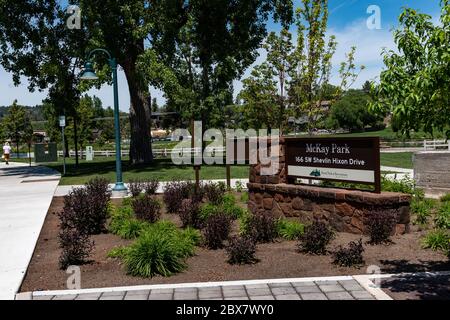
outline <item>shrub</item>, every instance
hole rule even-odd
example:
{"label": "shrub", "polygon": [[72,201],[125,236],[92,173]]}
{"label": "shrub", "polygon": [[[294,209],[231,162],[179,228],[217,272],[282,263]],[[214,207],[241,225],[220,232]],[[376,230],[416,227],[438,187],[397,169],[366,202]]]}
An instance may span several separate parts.
{"label": "shrub", "polygon": [[200,245],[202,240],[202,236],[200,231],[196,229],[191,227],[187,227],[187,228],[182,231],[181,230],[182,237],[194,244],[196,246]]}
{"label": "shrub", "polygon": [[362,238],[357,242],[353,241],[349,243],[347,247],[339,246],[337,250],[333,254],[333,263],[340,266],[345,267],[356,267],[360,266],[364,264],[363,254],[364,250],[362,243]]}
{"label": "shrub", "polygon": [[415,184],[414,180],[407,177],[406,177],[401,180],[393,180],[382,177],[381,182],[381,186],[383,191],[405,193],[413,195],[415,192]]}
{"label": "shrub", "polygon": [[186,266],[183,260],[185,254],[181,247],[188,244],[179,242],[179,237],[174,236],[174,232],[162,232],[159,230],[150,229],[142,233],[135,243],[130,246],[123,258],[128,273],[134,276],[148,277],[152,277],[158,274],[166,277],[183,270]]}
{"label": "shrub", "polygon": [[242,221],[241,227],[243,227],[243,234],[251,237],[255,242],[260,243],[264,243],[271,242],[277,237],[276,220],[273,214],[269,213],[256,213],[252,214],[244,215]]}
{"label": "shrub", "polygon": [[239,218],[244,214],[245,210],[236,204],[236,200],[232,194],[227,194],[223,197],[223,201],[222,206],[223,212],[230,216],[234,220]]}
{"label": "shrub", "polygon": [[151,179],[143,182],[143,186],[144,192],[148,195],[152,195],[156,194],[157,191],[160,183],[159,182],[159,181],[155,179]]}
{"label": "shrub", "polygon": [[152,223],[156,222],[159,218],[161,213],[161,205],[158,200],[154,199],[148,195],[144,195],[144,196],[136,198],[132,203],[133,212],[138,219]]}
{"label": "shrub", "polygon": [[315,221],[310,225],[305,227],[304,234],[300,238],[299,249],[300,251],[312,254],[323,255],[327,253],[326,247],[334,237],[334,233],[324,222]]}
{"label": "shrub", "polygon": [[413,199],[411,203],[411,212],[415,214],[416,214],[416,223],[420,224],[421,225],[425,225],[431,213],[431,209],[433,208],[433,203],[429,199],[421,200],[417,199]]}
{"label": "shrub", "polygon": [[62,251],[59,260],[59,264],[61,269],[65,269],[71,265],[80,265],[86,263],[88,258],[94,247],[94,243],[90,239],[88,234],[84,233],[77,229],[73,228],[63,228],[59,234],[59,244]]}
{"label": "shrub", "polygon": [[248,203],[249,199],[249,196],[248,192],[245,192],[241,194],[240,201],[244,203]]}
{"label": "shrub", "polygon": [[436,215],[435,219],[435,223],[436,227],[444,229],[450,229],[450,202],[443,202],[440,206]]}
{"label": "shrub", "polygon": [[203,199],[202,190],[204,188],[200,188],[196,194],[195,191],[195,184],[190,182],[186,182],[172,181],[167,184],[164,189],[164,195],[163,197],[165,205],[166,203],[167,212],[173,213],[177,213],[181,206],[182,200],[190,198],[200,202],[202,197]]}
{"label": "shrub", "polygon": [[304,231],[304,225],[299,222],[295,221],[291,221],[284,219],[279,219],[277,222],[277,235],[287,240],[297,240],[300,238]]}
{"label": "shrub", "polygon": [[119,230],[121,229],[123,224],[126,220],[131,219],[134,217],[133,212],[131,205],[122,205],[124,206],[118,207],[114,210],[112,214],[111,219],[108,230],[114,234],[118,234]]}
{"label": "shrub", "polygon": [[111,192],[109,189],[108,180],[101,178],[95,178],[88,181],[85,185],[86,190],[87,194],[87,199],[83,200],[88,202],[90,209],[84,223],[87,223],[87,227],[90,234],[98,234],[106,231],[106,227],[105,227],[109,212],[109,204],[111,196]]}
{"label": "shrub", "polygon": [[120,247],[116,247],[112,249],[108,252],[107,257],[114,258],[124,258],[128,252],[129,251],[129,247],[121,246]]}
{"label": "shrub", "polygon": [[238,192],[242,192],[244,188],[244,184],[239,180],[238,179],[235,183],[235,190]]}
{"label": "shrub", "polygon": [[201,205],[199,209],[199,216],[202,221],[206,221],[210,216],[215,215],[221,212],[221,208],[219,206],[212,204],[208,203],[204,203],[206,204]]}
{"label": "shrub", "polygon": [[396,213],[395,215],[392,211],[380,209],[382,210],[372,210],[368,212],[364,220],[365,225],[370,238],[369,243],[372,244],[379,244],[386,243],[390,242],[390,237],[393,230],[396,224],[397,220]]}
{"label": "shrub", "polygon": [[442,229],[438,229],[429,232],[422,241],[422,245],[424,248],[428,248],[436,251],[441,250],[447,253],[450,248],[449,241],[450,241],[450,237],[447,231]]}
{"label": "shrub", "polygon": [[440,201],[443,202],[450,202],[450,193],[448,193],[440,197]]}
{"label": "shrub", "polygon": [[130,194],[131,192],[132,197],[138,197],[141,193],[143,189],[143,183],[142,181],[137,179],[138,180],[130,180],[130,182],[128,183],[128,187]]}
{"label": "shrub", "polygon": [[218,213],[210,216],[207,218],[203,232],[204,241],[206,246],[210,249],[219,249],[223,247],[223,241],[227,239],[231,229],[231,221],[227,214],[222,213]]}
{"label": "shrub", "polygon": [[256,250],[256,245],[254,241],[250,237],[234,236],[229,239],[229,243],[226,247],[226,251],[228,255],[228,259],[227,262],[231,264],[253,264],[259,261],[255,256]]}
{"label": "shrub", "polygon": [[200,212],[199,203],[190,199],[184,199],[178,212],[182,223],[183,228],[188,227],[186,226],[191,226],[195,228],[201,228],[202,224],[202,220],[200,216]]}
{"label": "shrub", "polygon": [[226,186],[222,183],[208,183],[203,186],[203,188],[206,197],[209,202],[215,205],[219,205],[222,203],[224,195],[226,191]]}

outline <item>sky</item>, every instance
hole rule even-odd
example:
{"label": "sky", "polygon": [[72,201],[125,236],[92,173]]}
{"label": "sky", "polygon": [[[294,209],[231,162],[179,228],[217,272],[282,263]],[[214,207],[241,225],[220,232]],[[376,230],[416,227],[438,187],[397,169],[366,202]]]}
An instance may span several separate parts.
{"label": "sky", "polygon": [[[390,49],[395,49],[391,30],[397,26],[398,17],[404,7],[410,7],[432,16],[434,21],[438,24],[440,12],[439,0],[329,0],[329,25],[328,35],[334,34],[338,43],[337,50],[333,60],[334,67],[330,83],[338,83],[339,78],[337,71],[340,62],[345,61],[345,55],[353,45],[357,47],[355,63],[359,65],[366,66],[353,86],[354,87],[361,87],[366,80],[376,80],[383,67],[381,53],[383,48]],[[8,73],[0,66],[0,105],[10,105],[16,98],[21,105],[38,105],[46,97],[47,91],[29,93],[26,78],[21,79],[22,83],[17,87],[13,85],[12,75]],[[129,96],[127,83],[123,71],[119,71],[118,79],[119,87],[119,104],[122,111],[129,111]],[[99,90],[90,90],[88,94],[97,96],[102,99],[104,107],[113,105],[112,86],[105,85]],[[374,5],[380,8],[380,29],[371,29],[367,27],[367,20],[373,15],[373,11],[368,13],[368,7]],[[164,103],[163,93],[157,90],[151,89],[152,97],[156,97],[160,105]],[[268,23],[268,31],[280,31],[280,26],[273,23]],[[265,58],[264,50],[259,50],[260,55],[253,65],[261,63]],[[241,81],[234,81],[234,90],[236,95],[242,87]],[[251,73],[252,66],[245,72],[243,79]],[[301,0],[293,0],[296,6],[300,6]],[[291,31],[295,34],[295,27]]]}

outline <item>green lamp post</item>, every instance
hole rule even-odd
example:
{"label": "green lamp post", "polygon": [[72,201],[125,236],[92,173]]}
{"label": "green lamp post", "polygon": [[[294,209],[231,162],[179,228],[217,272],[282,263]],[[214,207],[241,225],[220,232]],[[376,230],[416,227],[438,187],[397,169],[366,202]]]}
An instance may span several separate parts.
{"label": "green lamp post", "polygon": [[113,191],[120,193],[126,193],[127,189],[124,184],[122,178],[121,148],[121,140],[120,129],[119,114],[118,91],[117,68],[117,62],[106,49],[94,49],[88,54],[84,69],[79,79],[88,80],[94,80],[98,79],[93,67],[91,60],[92,55],[97,52],[105,53],[108,57],[108,62],[112,70],[113,83],[114,105],[114,114],[115,136],[116,160],[116,182]]}

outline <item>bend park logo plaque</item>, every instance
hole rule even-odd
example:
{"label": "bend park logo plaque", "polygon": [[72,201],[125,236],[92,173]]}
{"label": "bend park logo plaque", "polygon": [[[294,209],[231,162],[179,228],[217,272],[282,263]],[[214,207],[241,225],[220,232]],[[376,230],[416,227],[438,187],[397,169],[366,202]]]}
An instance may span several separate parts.
{"label": "bend park logo plaque", "polygon": [[380,160],[379,137],[362,137],[360,138],[286,138],[286,155],[287,175],[291,178],[298,178],[349,182],[374,185],[376,193],[380,191]]}

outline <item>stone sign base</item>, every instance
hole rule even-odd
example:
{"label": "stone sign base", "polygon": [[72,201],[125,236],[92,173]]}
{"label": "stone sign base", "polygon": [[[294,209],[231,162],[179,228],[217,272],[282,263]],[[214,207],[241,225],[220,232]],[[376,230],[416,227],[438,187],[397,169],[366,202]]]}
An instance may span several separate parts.
{"label": "stone sign base", "polygon": [[401,234],[409,232],[410,214],[410,196],[405,194],[386,192],[379,194],[361,191],[337,189],[305,185],[248,183],[249,197],[248,208],[253,213],[271,213],[278,217],[298,217],[302,223],[308,223],[316,219],[326,222],[337,231],[361,234],[365,232],[364,219],[366,214],[373,210],[381,210],[390,212],[396,216],[397,224],[393,234]]}

